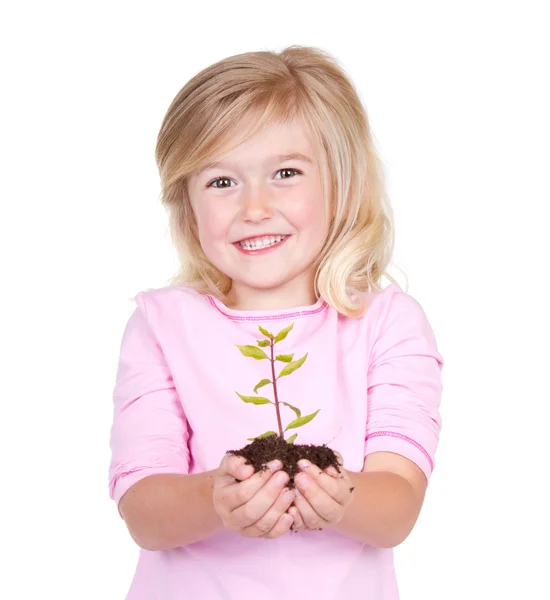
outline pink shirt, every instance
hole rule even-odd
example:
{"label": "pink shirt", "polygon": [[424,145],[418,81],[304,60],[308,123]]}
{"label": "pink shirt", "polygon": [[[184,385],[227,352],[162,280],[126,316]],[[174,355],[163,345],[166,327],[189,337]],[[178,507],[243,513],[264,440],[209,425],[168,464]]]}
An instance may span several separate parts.
{"label": "pink shirt", "polygon": [[[300,408],[304,415],[321,409],[315,419],[297,430],[297,443],[326,444],[343,454],[346,469],[361,472],[366,454],[386,450],[412,459],[430,479],[441,426],[440,414],[442,358],[437,349],[433,331],[420,304],[394,283],[379,292],[368,293],[370,307],[360,320],[341,316],[321,299],[315,305],[291,310],[243,311],[229,309],[215,299],[180,286],[141,291],[136,297],[137,306],[129,319],[123,335],[114,396],[114,417],[111,433],[110,496],[117,504],[128,488],[142,478],[157,473],[197,473],[217,468],[226,451],[247,445],[247,439],[274,428],[276,421],[274,406],[243,403],[234,392],[252,396],[254,385],[270,375],[270,362],[243,357],[235,345],[255,344],[262,337],[258,324],[274,334],[294,322],[294,329],[277,346],[277,352],[301,357],[308,351],[308,359],[300,369],[278,381],[280,399]],[[153,552],[142,549],[127,600],[273,600],[283,598],[326,600],[397,600],[398,594],[392,551],[357,542],[331,530],[292,532],[274,540],[244,538],[226,530],[198,542],[174,549]],[[282,409],[285,424],[296,417],[289,408]]]}

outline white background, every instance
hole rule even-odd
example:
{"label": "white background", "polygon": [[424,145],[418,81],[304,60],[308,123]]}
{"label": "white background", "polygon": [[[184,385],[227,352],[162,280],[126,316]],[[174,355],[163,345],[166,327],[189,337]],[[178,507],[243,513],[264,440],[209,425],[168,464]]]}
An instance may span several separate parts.
{"label": "white background", "polygon": [[0,17],[1,70],[1,319],[2,569],[0,597],[7,599],[124,599],[139,553],[108,495],[107,476],[113,386],[122,330],[133,306],[130,300],[140,289],[164,286],[175,268],[153,155],[157,130],[172,98],[193,74],[225,56],[258,49],[279,50],[290,44],[319,46],[335,55],[361,92],[387,173],[389,190],[396,217],[396,265],[408,275],[409,291],[424,307],[445,360],[442,435],[427,499],[414,532],[394,553],[402,600],[550,599],[548,495],[549,340],[548,243],[550,132],[550,22],[543,9],[547,2],[339,2],[20,2],[5,4]]}

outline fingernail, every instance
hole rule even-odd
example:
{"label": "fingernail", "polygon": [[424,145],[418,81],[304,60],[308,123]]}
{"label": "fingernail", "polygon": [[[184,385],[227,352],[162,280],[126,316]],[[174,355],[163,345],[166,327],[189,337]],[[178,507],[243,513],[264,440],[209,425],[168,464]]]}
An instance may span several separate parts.
{"label": "fingernail", "polygon": [[298,465],[301,470],[303,470],[307,469],[311,467],[311,462],[307,460],[303,459],[299,461],[298,460]]}
{"label": "fingernail", "polygon": [[268,463],[267,464],[268,468],[273,472],[279,471],[282,467],[282,462],[279,460],[275,460]]}
{"label": "fingernail", "polygon": [[334,466],[331,466],[326,469],[326,471],[331,475],[336,476],[338,473]]}
{"label": "fingernail", "polygon": [[295,489],[294,487],[295,496],[297,497],[301,497],[302,495],[299,489],[296,487]]}

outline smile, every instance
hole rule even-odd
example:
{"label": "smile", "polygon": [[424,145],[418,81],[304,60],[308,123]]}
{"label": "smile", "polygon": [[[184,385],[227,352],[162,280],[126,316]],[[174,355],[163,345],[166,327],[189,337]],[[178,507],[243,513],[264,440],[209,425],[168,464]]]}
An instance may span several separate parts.
{"label": "smile", "polygon": [[270,235],[268,236],[261,236],[240,241],[235,244],[238,249],[250,252],[258,251],[268,249],[277,246],[290,236],[284,235]]}

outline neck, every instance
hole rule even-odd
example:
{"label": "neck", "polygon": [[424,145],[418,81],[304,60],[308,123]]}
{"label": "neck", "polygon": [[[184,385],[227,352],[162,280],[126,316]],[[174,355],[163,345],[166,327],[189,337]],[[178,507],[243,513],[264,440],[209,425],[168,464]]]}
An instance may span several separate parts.
{"label": "neck", "polygon": [[227,307],[238,310],[274,310],[289,309],[304,306],[310,306],[316,303],[318,298],[315,293],[313,281],[309,278],[305,279],[299,282],[293,281],[276,288],[269,288],[261,289],[248,287],[234,282],[232,287],[227,296]]}

